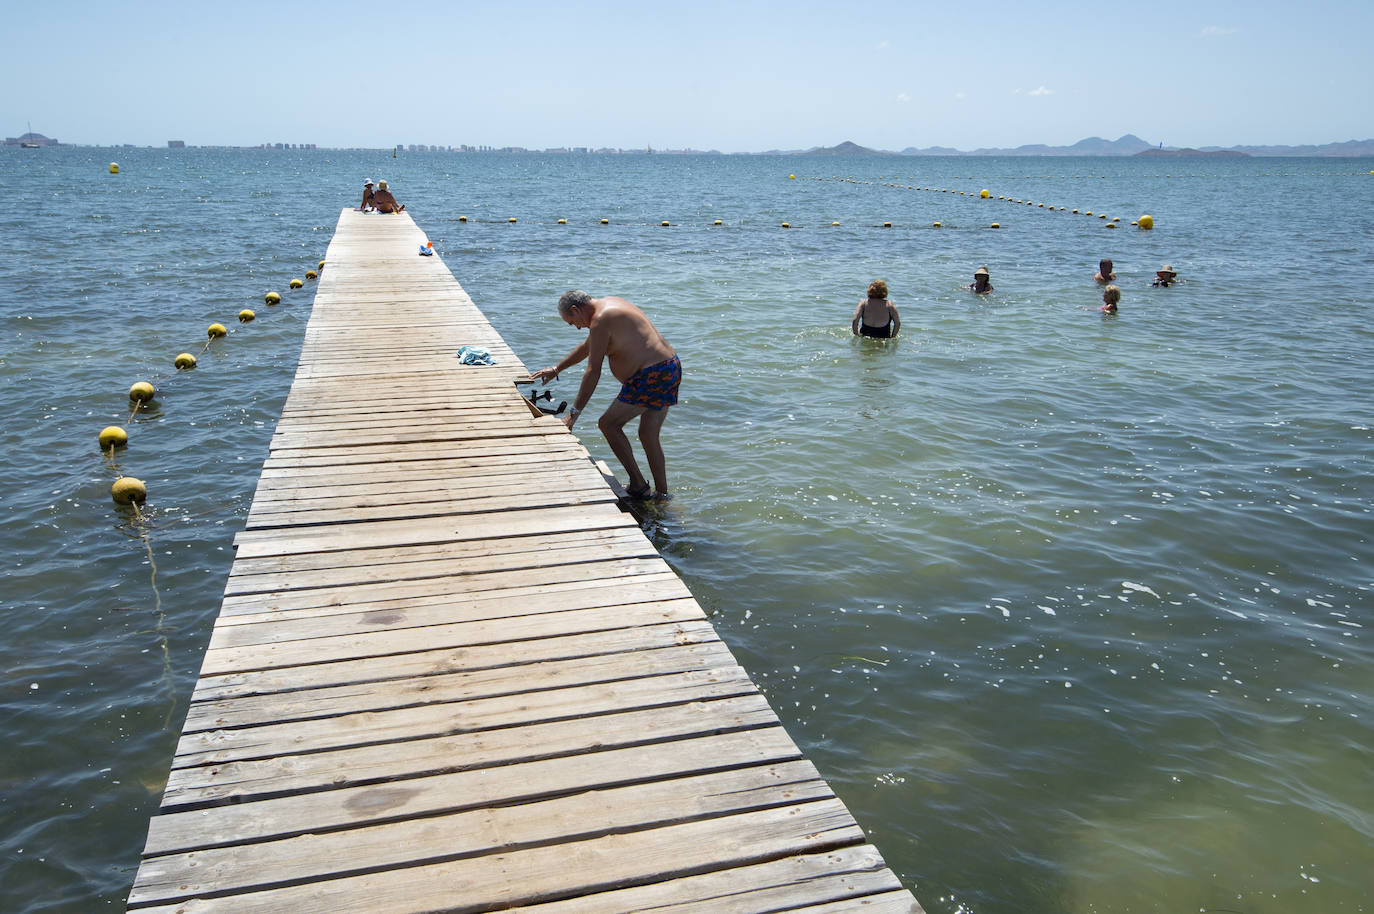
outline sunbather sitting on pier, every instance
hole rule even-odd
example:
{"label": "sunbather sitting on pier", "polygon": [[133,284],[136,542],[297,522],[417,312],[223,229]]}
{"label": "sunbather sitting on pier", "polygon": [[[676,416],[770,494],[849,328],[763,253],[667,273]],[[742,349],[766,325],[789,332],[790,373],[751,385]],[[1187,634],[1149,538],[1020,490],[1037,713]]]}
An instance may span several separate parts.
{"label": "sunbather sitting on pier", "polygon": [[380,180],[375,191],[372,196],[372,205],[380,213],[396,213],[404,211],[405,206],[397,203],[396,198],[389,192],[387,180]]}

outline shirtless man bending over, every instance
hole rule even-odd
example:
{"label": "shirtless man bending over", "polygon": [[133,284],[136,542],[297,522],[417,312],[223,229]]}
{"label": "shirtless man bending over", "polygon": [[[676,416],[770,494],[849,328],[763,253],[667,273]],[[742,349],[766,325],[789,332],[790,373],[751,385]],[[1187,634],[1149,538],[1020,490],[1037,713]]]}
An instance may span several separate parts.
{"label": "shirtless man bending over", "polygon": [[593,298],[583,291],[569,291],[561,297],[557,307],[563,320],[571,326],[589,331],[586,339],[556,365],[530,374],[546,384],[559,376],[561,371],[588,360],[579,390],[564,422],[571,430],[583,408],[587,405],[600,380],[603,360],[608,358],[612,374],[623,383],[618,397],[600,418],[598,425],[613,452],[629,474],[628,496],[638,499],[649,497],[650,485],[639,468],[623,427],[632,419],[639,417],[639,438],[654,481],[654,497],[665,497],[668,493],[665,459],[659,436],[669,408],[676,404],[681,375],[681,365],[676,353],[641,310],[625,299],[612,296]]}

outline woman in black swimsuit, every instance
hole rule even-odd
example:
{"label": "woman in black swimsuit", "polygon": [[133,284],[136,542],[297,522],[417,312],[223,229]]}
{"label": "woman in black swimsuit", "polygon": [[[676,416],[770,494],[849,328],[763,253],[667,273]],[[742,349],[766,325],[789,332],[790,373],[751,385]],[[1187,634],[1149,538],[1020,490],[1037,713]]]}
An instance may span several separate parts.
{"label": "woman in black swimsuit", "polygon": [[884,281],[878,280],[870,284],[867,291],[867,298],[859,303],[852,318],[852,332],[856,335],[878,338],[896,337],[900,327],[900,317],[896,308],[888,299],[888,287]]}

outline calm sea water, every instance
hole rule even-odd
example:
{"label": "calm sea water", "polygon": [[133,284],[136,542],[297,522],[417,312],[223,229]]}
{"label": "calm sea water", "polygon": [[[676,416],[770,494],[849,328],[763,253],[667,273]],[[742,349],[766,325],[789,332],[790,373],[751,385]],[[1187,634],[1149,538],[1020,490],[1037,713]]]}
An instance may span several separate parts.
{"label": "calm sea water", "polygon": [[[1374,840],[1371,487],[1374,263],[1374,160],[1068,159],[466,156],[443,154],[6,148],[0,151],[0,193],[15,203],[0,239],[0,378],[12,395],[3,433],[3,678],[0,695],[0,911],[118,910],[131,883],[271,432],[293,374],[311,295],[284,287],[322,257],[341,207],[355,205],[364,177],[388,179],[471,295],[531,368],[553,363],[578,341],[552,310],[563,289],[622,294],[643,306],[683,356],[687,380],[664,435],[676,498],[645,523],[802,745],[930,912],[1370,911]],[[887,279],[904,324],[897,342],[857,341],[847,327],[854,306],[872,278]],[[127,420],[127,386],[148,378],[162,391],[112,465],[96,448],[98,430]],[[109,501],[117,470],[148,481],[147,525]],[[1103,317],[1092,275],[1102,256],[1114,258],[1123,296],[1119,316]],[[199,353],[213,321],[233,327],[187,375],[170,370],[177,352]],[[1115,231],[1098,218],[996,200],[997,195],[1122,217]],[[960,289],[986,263],[997,292],[977,299]],[[1165,261],[1189,281],[1161,291],[1147,282]],[[581,431],[595,455],[611,458],[593,428]],[[261,306],[266,289],[284,290],[282,307]],[[261,316],[242,328],[233,318],[245,306]],[[1154,232],[1127,225],[1148,211]]]}

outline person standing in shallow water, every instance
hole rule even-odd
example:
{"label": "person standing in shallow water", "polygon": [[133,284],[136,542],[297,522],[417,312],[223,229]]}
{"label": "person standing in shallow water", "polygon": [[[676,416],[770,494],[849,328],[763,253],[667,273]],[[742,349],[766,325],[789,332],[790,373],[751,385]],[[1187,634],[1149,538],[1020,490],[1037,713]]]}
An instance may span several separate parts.
{"label": "person standing in shallow water", "polygon": [[1111,284],[1106,286],[1103,292],[1103,304],[1099,310],[1104,313],[1116,314],[1118,311],[1118,306],[1121,296],[1121,290],[1117,285]]}
{"label": "person standing in shallow water", "polygon": [[1094,280],[1099,283],[1108,283],[1116,279],[1114,272],[1114,265],[1112,260],[1103,258],[1099,263],[1098,272],[1094,275]]}
{"label": "person standing in shallow water", "polygon": [[897,336],[900,326],[900,317],[896,308],[888,298],[888,287],[884,281],[876,280],[868,287],[867,298],[859,303],[852,318],[852,332],[856,335],[877,338],[888,338]]}
{"label": "person standing in shallow water", "polygon": [[984,266],[976,270],[974,276],[974,282],[966,287],[968,289],[976,294],[986,294],[992,292],[993,288],[990,284],[990,275],[988,267]]}
{"label": "person standing in shallow water", "polygon": [[609,360],[612,374],[623,383],[618,397],[598,420],[599,428],[629,476],[628,496],[635,499],[647,499],[651,490],[634,457],[633,449],[623,429],[628,422],[639,417],[639,438],[654,481],[654,497],[668,497],[666,461],[659,437],[670,407],[677,403],[682,368],[678,356],[641,309],[621,297],[593,298],[584,291],[573,290],[563,294],[558,303],[559,316],[572,327],[588,330],[587,338],[554,366],[532,373],[530,377],[547,383],[557,378],[561,371],[586,360],[587,364],[577,396],[564,421],[570,431],[599,384],[603,360]]}

